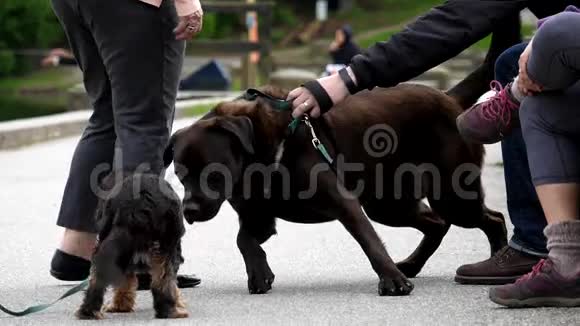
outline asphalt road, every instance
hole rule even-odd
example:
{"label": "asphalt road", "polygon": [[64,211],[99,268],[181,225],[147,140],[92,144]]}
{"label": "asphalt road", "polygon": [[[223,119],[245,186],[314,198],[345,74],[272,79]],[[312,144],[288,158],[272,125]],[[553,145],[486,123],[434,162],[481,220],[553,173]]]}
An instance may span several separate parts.
{"label": "asphalt road", "polygon": [[[316,225],[303,225],[278,222],[278,234],[264,246],[277,279],[270,294],[249,296],[247,289],[244,264],[236,246],[237,218],[230,207],[224,207],[217,218],[209,222],[188,227],[183,246],[186,262],[181,271],[198,273],[204,280],[199,288],[183,291],[191,316],[188,320],[166,321],[154,320],[150,293],[139,293],[136,313],[127,315],[109,315],[103,324],[124,325],[191,325],[317,325],[321,324],[350,325],[580,325],[580,309],[540,309],[508,310],[495,305],[487,299],[487,286],[459,286],[453,282],[454,270],[463,263],[473,262],[486,258],[489,252],[487,241],[481,231],[452,228],[439,249],[416,280],[414,293],[406,297],[379,297],[376,290],[377,279],[361,249],[338,222]],[[53,300],[70,287],[51,278],[48,272],[49,261],[62,231],[54,224],[76,139],[70,138],[12,151],[0,152],[0,201],[2,208],[0,215],[0,302],[14,309]],[[80,303],[81,295],[77,295],[41,313],[18,319],[0,314],[0,325],[65,325],[82,324],[74,319],[73,313]],[[505,194],[498,147],[489,147],[485,180],[489,206],[505,212]],[[402,259],[413,250],[420,240],[420,233],[410,229],[393,229],[376,224],[377,229],[395,260]],[[177,179],[171,174],[169,178],[177,187]],[[179,121],[179,127],[189,121]]]}

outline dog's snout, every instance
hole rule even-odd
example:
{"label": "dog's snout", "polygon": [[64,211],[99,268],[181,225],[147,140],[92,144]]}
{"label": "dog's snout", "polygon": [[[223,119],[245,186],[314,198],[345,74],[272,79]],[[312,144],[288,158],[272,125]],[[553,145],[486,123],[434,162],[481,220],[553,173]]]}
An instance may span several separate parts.
{"label": "dog's snout", "polygon": [[220,205],[205,201],[196,201],[189,199],[183,201],[183,211],[185,220],[190,224],[192,224],[195,222],[204,222],[209,220],[213,218],[217,213],[219,211]]}
{"label": "dog's snout", "polygon": [[199,204],[192,201],[184,201],[183,206],[183,211],[185,219],[189,224],[193,224],[194,220],[195,222],[199,214],[200,210],[200,206]]}
{"label": "dog's snout", "polygon": [[196,213],[197,212],[200,210],[200,205],[194,202],[186,202],[188,203],[184,203],[184,212]]}

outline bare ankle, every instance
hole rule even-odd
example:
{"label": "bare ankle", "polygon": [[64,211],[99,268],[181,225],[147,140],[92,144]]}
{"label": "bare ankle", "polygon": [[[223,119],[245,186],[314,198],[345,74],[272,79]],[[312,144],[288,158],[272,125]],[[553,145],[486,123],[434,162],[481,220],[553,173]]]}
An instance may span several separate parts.
{"label": "bare ankle", "polygon": [[90,260],[92,254],[96,243],[96,234],[78,231],[69,229],[65,229],[61,244],[59,249],[64,252],[68,254],[80,257],[85,259]]}

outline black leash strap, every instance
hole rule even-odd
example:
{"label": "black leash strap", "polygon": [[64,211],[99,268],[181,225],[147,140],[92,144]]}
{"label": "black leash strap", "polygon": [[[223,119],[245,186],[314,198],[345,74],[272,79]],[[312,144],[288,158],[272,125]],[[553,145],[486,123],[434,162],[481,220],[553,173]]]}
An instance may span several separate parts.
{"label": "black leash strap", "polygon": [[20,311],[13,311],[0,304],[0,310],[9,315],[17,317],[21,317],[42,311],[52,306],[62,300],[84,290],[88,285],[90,281],[86,280],[81,283],[70,289],[64,293],[61,297],[50,303],[37,305],[29,307],[24,310]]}
{"label": "black leash strap", "polygon": [[249,101],[253,101],[259,98],[263,99],[270,103],[273,108],[278,111],[291,111],[291,102],[275,98],[256,89],[248,89],[245,93],[241,95],[238,99],[243,99]]}

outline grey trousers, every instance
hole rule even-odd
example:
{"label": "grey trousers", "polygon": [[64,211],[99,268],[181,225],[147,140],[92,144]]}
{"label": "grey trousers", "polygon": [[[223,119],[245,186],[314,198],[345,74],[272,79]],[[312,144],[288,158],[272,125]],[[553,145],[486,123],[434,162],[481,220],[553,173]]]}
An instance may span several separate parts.
{"label": "grey trousers", "polygon": [[84,77],[84,84],[93,108],[93,113],[74,153],[57,223],[60,227],[87,232],[96,232],[94,216],[101,179],[113,171],[127,173],[138,170],[161,174],[163,170],[163,152],[169,138],[175,110],[175,101],[185,45],[184,41],[176,41],[173,31],[178,21],[173,1],[164,0],[160,9],[136,0],[52,0],[53,9],[62,25]]}
{"label": "grey trousers", "polygon": [[544,87],[545,91],[540,94],[526,98],[522,103],[520,110],[520,118],[523,135],[526,145],[532,178],[535,185],[562,183],[580,183],[580,14],[564,12],[557,15],[544,23],[535,36],[528,65],[528,72],[531,78]]}

